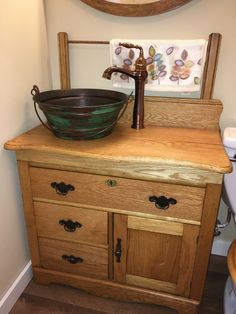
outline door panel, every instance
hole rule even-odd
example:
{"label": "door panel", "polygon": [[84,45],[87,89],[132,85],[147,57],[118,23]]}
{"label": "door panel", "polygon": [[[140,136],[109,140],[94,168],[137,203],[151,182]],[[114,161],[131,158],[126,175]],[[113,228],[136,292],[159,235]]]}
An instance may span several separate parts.
{"label": "door panel", "polygon": [[131,285],[138,286],[154,290],[171,293],[188,297],[190,288],[194,265],[197,242],[199,231],[199,226],[151,219],[115,214],[114,217],[114,254],[115,255],[117,242],[120,238],[120,245],[121,257],[119,263],[114,256],[114,279],[119,282],[123,282]]}
{"label": "door panel", "polygon": [[180,257],[181,243],[181,238],[182,237],[139,230],[128,229],[128,246],[129,248],[127,256],[127,269],[126,273],[133,275],[175,283],[177,282]]}

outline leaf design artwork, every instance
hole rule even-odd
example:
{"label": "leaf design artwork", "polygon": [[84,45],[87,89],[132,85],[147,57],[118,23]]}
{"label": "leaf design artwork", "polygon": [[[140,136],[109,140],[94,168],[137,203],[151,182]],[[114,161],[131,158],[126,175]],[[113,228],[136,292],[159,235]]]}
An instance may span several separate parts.
{"label": "leaf design artwork", "polygon": [[118,55],[121,53],[122,49],[121,45],[120,47],[119,45],[115,50],[115,54]]}
{"label": "leaf design artwork", "polygon": [[[179,84],[180,80],[186,80],[190,77],[191,73],[191,69],[194,65],[194,62],[189,59],[188,58],[189,54],[187,50],[185,49],[183,49],[182,54],[181,52],[180,58],[174,61],[174,66],[173,64],[169,79],[174,82],[178,82],[176,83]],[[167,49],[166,52],[168,55],[172,53],[173,51],[172,47],[171,47]],[[196,85],[197,80],[194,80]]]}
{"label": "leaf design artwork", "polygon": [[[174,90],[198,90],[202,82],[202,68],[204,64],[203,49],[202,43],[198,45],[185,43],[171,42],[152,40],[148,40],[147,42],[139,42],[142,46],[147,68],[148,76],[146,82],[146,88],[150,90],[169,90],[167,89]],[[120,46],[118,42],[114,44],[113,49],[112,64],[129,71],[135,71],[135,63],[138,56],[138,49]],[[116,78],[115,83],[127,86],[126,84],[134,81],[126,73],[122,74],[118,72],[115,72]]]}
{"label": "leaf design artwork", "polygon": [[163,64],[164,62],[162,58],[164,56],[161,54],[156,52],[156,49],[151,45],[149,48],[149,57],[146,58],[147,68],[148,74],[150,78],[154,81],[158,80],[158,84],[160,84],[160,80],[165,77],[167,73],[166,69],[166,65]]}
{"label": "leaf design artwork", "polygon": [[132,49],[130,49],[128,54],[129,58],[129,59],[133,60],[135,56],[134,50]]}
{"label": "leaf design artwork", "polygon": [[[127,70],[131,70],[133,63],[135,55],[135,53],[133,49],[129,49],[127,55],[123,61],[122,67]],[[117,56],[121,54],[123,48],[122,46],[118,46],[114,51]],[[129,76],[125,74],[119,74],[120,79],[122,79],[124,81],[129,81]],[[115,75],[118,75],[118,73],[115,73]]]}

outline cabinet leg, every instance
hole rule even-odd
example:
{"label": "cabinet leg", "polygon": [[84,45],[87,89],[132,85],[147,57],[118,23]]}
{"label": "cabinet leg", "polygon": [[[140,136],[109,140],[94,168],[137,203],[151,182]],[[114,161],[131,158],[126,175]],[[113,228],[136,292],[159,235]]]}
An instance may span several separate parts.
{"label": "cabinet leg", "polygon": [[33,273],[33,279],[37,284],[44,285],[49,285],[49,284],[53,282],[48,278],[45,276],[41,276],[36,273]]}
{"label": "cabinet leg", "polygon": [[199,312],[199,305],[193,304],[186,304],[186,306],[184,305],[174,307],[176,308],[172,307],[177,311],[178,314],[198,314]]}

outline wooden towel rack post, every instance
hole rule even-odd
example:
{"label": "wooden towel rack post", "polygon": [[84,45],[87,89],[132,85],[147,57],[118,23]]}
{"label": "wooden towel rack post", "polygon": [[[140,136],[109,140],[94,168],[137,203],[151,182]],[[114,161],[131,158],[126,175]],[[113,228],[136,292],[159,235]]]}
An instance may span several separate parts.
{"label": "wooden towel rack post", "polygon": [[[202,85],[201,90],[201,94],[200,98],[208,100],[212,98],[216,73],[221,40],[221,34],[217,33],[213,33],[209,35],[209,36],[204,69]],[[64,32],[58,32],[59,57],[60,79],[61,89],[66,89],[71,88],[70,73],[69,50],[69,44],[109,44],[109,41],[97,41],[75,40],[68,40],[68,34]]]}
{"label": "wooden towel rack post", "polygon": [[222,35],[218,33],[213,33],[209,35],[208,43],[204,70],[203,79],[201,93],[201,94],[200,98],[205,99],[211,99],[213,94],[215,80],[217,68],[219,54]]}
{"label": "wooden towel rack post", "polygon": [[59,60],[60,76],[61,89],[67,89],[71,87],[70,76],[69,54],[69,47],[68,38],[68,34],[64,32],[59,32],[61,33],[58,33],[59,56]]}

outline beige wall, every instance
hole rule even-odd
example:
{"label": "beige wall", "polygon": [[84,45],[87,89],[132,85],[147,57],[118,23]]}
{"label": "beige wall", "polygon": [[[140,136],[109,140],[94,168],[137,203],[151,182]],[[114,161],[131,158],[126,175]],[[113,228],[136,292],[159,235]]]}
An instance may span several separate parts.
{"label": "beige wall", "polygon": [[[203,38],[207,39],[209,34],[213,32],[217,32],[221,33],[223,37],[215,86],[214,98],[220,98],[224,105],[224,110],[220,122],[222,130],[227,126],[232,126],[236,127],[236,110],[235,99],[236,81],[235,77],[236,73],[236,0],[230,0],[225,1],[219,0],[193,0],[186,5],[177,9],[157,16],[149,17],[141,17],[137,18],[113,16],[96,10],[77,0],[46,0],[46,6],[51,62],[54,88],[59,88],[59,84],[57,38],[57,33],[61,31],[68,32],[70,39],[101,40],[109,40],[115,38],[140,38],[144,39],[149,38],[171,39],[172,38],[180,39]],[[106,67],[109,66],[109,54],[108,47],[104,46],[93,46],[71,46],[71,61],[72,83],[74,87],[91,87],[112,88],[110,81],[105,80],[101,78],[101,74]],[[229,241],[236,236],[235,225],[231,222],[231,227],[224,231],[221,237],[224,240]],[[224,217],[225,211],[225,206],[221,205],[221,217]]]}
{"label": "beige wall", "polygon": [[0,124],[0,144],[1,177],[0,198],[0,250],[1,254],[0,265],[0,300],[29,260],[29,254],[27,245],[26,236],[18,178],[14,153],[4,150],[3,146],[6,141],[10,139],[33,126],[37,123],[34,112],[30,92],[33,84],[37,84],[42,89],[49,88],[49,70],[44,11],[42,0],[1,0],[0,19],[1,46],[0,53]]}

